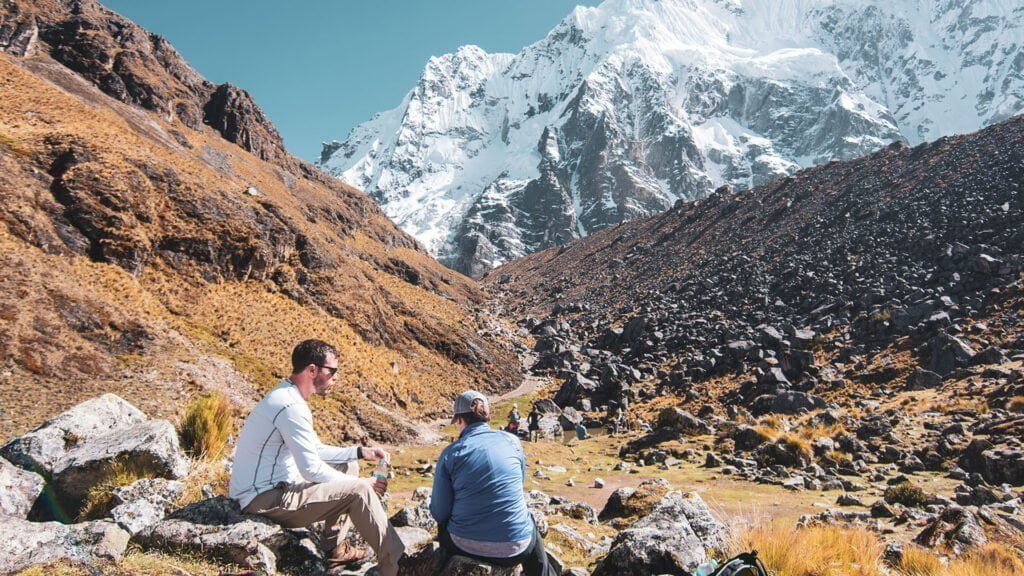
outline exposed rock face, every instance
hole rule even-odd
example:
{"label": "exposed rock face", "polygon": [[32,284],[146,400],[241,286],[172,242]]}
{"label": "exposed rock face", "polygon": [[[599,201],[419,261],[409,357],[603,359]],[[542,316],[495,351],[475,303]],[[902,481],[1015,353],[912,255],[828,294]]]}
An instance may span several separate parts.
{"label": "exposed rock face", "polygon": [[235,143],[259,157],[269,161],[279,159],[284,154],[282,141],[277,131],[246,91],[229,84],[221,84],[213,93],[204,107],[204,122],[218,131],[228,140]]}
{"label": "exposed rock face", "polygon": [[0,516],[8,516],[22,519],[26,518],[28,514],[44,486],[44,479],[37,474],[17,467],[0,457]]}
{"label": "exposed rock face", "polygon": [[148,32],[95,2],[89,1],[77,2],[70,13],[55,10],[44,1],[10,4],[8,16],[12,21],[0,25],[0,48],[17,56],[31,56],[40,49],[39,40],[43,41],[45,49],[58,61],[87,78],[107,94],[123,102],[141,106],[167,117],[174,117],[193,130],[201,129],[205,121],[226,139],[267,161],[285,161],[286,157],[280,135],[246,92],[228,84],[213,86],[190,67],[164,38]]}
{"label": "exposed rock face", "polygon": [[4,544],[0,549],[0,573],[12,573],[37,564],[46,564],[60,560],[69,560],[75,562],[86,562],[99,558],[119,561],[123,556],[129,541],[129,534],[114,523],[107,521],[97,521],[71,525],[67,525],[56,522],[30,522],[15,518],[5,518],[0,524],[0,539]]}
{"label": "exposed rock face", "polygon": [[[416,85],[399,106],[355,128],[345,141],[326,143],[320,165],[374,196],[394,220],[444,262],[467,274],[477,274],[497,265],[628,220],[661,212],[677,200],[704,197],[720,186],[751,188],[818,163],[861,156],[898,139],[916,143],[979,128],[1023,111],[1017,52],[1024,33],[1024,15],[994,0],[962,4],[931,0],[909,11],[883,1],[852,3],[749,0],[734,2],[639,1],[605,3],[596,8],[578,8],[543,39],[514,54],[488,54],[471,45],[429,61]],[[964,90],[955,80],[965,69],[986,69],[985,80]],[[939,28],[943,38],[971,38],[962,42],[932,40]]]}

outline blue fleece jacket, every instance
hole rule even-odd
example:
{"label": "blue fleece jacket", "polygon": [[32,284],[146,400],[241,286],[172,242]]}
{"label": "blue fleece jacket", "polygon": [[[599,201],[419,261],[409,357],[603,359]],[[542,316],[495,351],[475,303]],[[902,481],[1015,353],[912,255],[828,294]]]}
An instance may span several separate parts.
{"label": "blue fleece jacket", "polygon": [[520,541],[532,536],[534,527],[526,505],[523,487],[525,476],[525,457],[519,439],[509,433],[491,429],[483,422],[467,426],[457,440],[443,450],[436,466],[430,512],[438,523],[446,524],[450,534],[467,539],[490,542],[507,542]]}

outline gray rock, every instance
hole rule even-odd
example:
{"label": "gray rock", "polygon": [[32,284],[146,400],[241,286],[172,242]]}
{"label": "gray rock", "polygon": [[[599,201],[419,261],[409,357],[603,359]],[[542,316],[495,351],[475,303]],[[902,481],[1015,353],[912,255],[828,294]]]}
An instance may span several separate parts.
{"label": "gray rock", "polygon": [[944,377],[957,368],[968,367],[976,353],[969,345],[962,340],[947,333],[941,333],[929,341],[928,345],[931,352],[928,369],[937,374]]}
{"label": "gray rock", "polygon": [[21,519],[26,518],[34,503],[44,487],[44,479],[37,474],[24,470],[13,465],[4,459],[0,458],[0,516],[9,516]]}
{"label": "gray rock", "polygon": [[439,573],[438,576],[512,576],[516,573],[517,567],[511,567],[509,568],[496,566],[477,560],[462,556],[452,556]]}
{"label": "gray rock", "polygon": [[135,535],[132,539],[146,549],[155,548],[172,551],[185,551],[241,566],[252,570],[275,574],[278,569],[290,569],[306,574],[322,574],[323,557],[304,531],[287,530],[268,519],[257,515],[243,515],[234,501],[222,496],[194,504],[172,514],[159,523]]}
{"label": "gray rock", "polygon": [[430,498],[426,500],[421,500],[417,505],[404,507],[395,513],[390,519],[391,523],[396,527],[414,527],[429,530],[435,530],[437,526],[436,522],[429,511]]}
{"label": "gray rock", "polygon": [[570,431],[571,430],[575,430],[576,425],[582,423],[583,419],[582,415],[573,408],[571,407],[565,407],[559,417],[559,421],[564,430]]}
{"label": "gray rock", "polygon": [[942,381],[942,376],[920,367],[915,367],[914,371],[907,379],[907,389],[912,390],[931,389],[939,386]]}
{"label": "gray rock", "polygon": [[129,462],[133,468],[140,468],[156,476],[175,479],[184,477],[188,473],[189,461],[180,447],[176,431],[170,422],[162,420],[150,420],[115,430],[80,443],[60,460],[55,462],[51,470],[51,481],[58,494],[71,499],[83,499],[91,487],[106,478],[110,464],[119,459]]}
{"label": "gray rock", "polygon": [[432,534],[425,529],[409,526],[404,526],[400,527],[396,527],[396,531],[407,550],[417,550],[426,545],[433,540]]}
{"label": "gray rock", "polygon": [[727,532],[725,527],[712,517],[707,506],[696,494],[684,495],[679,492],[670,492],[659,504],[651,514],[639,520],[618,535],[614,541],[608,554],[595,568],[594,576],[644,576],[652,574],[693,572],[697,565],[707,560],[707,549],[725,549]]}
{"label": "gray rock", "polygon": [[550,508],[548,512],[552,514],[556,514],[584,521],[593,524],[598,524],[598,515],[596,510],[587,504],[576,502],[571,502],[562,504]]}
{"label": "gray rock", "polygon": [[65,460],[68,453],[93,439],[109,434],[113,431],[144,422],[148,419],[141,411],[116,395],[105,394],[75,406],[28,433],[11,441],[0,449],[0,454],[18,466],[48,476],[57,464]]}
{"label": "gray rock", "polygon": [[660,411],[657,420],[657,426],[660,428],[666,428],[680,433],[686,435],[696,435],[711,434],[714,432],[713,428],[704,421],[694,416],[688,412],[675,407],[669,407]]}
{"label": "gray rock", "polygon": [[123,528],[133,535],[161,521],[170,510],[176,500],[184,494],[185,484],[177,480],[154,479],[141,479],[127,486],[119,487],[113,491],[113,501],[115,505],[110,514],[111,518]]}
{"label": "gray rock", "polygon": [[968,509],[955,506],[950,506],[940,513],[913,541],[929,548],[946,547],[958,556],[971,548],[985,544],[987,540],[984,529],[976,515]]}
{"label": "gray rock", "polygon": [[62,560],[78,562],[90,562],[99,558],[117,561],[122,558],[129,541],[129,534],[114,523],[107,521],[96,521],[70,525],[53,522],[36,523],[17,518],[5,518],[0,524],[0,539],[4,544],[0,549],[0,573],[16,572],[30,566],[46,564]]}

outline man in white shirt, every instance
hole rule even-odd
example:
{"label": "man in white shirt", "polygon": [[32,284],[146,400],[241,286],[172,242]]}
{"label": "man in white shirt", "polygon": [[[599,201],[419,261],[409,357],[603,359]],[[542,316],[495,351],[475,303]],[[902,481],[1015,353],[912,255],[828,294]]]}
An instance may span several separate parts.
{"label": "man in white shirt", "polygon": [[390,524],[379,498],[387,489],[387,479],[363,479],[358,477],[358,458],[374,461],[389,457],[381,448],[338,447],[321,444],[312,424],[312,416],[306,400],[313,394],[325,396],[333,384],[338,367],[338,352],[334,347],[320,340],[306,340],[296,346],[292,354],[293,375],[268,393],[251,411],[238,437],[229,489],[230,497],[238,501],[244,513],[263,515],[288,528],[305,527],[322,520],[325,524],[321,539],[322,548],[329,553],[328,569],[362,559],[367,551],[350,547],[344,539],[350,520],[362,537],[376,551],[380,576],[395,576],[404,547],[397,533]]}

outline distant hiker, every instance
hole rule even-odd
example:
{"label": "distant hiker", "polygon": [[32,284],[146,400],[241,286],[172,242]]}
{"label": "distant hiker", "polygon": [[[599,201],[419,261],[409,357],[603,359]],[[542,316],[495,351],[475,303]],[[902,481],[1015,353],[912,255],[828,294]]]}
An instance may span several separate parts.
{"label": "distant hiker", "polygon": [[591,437],[588,432],[587,428],[581,423],[577,423],[575,427],[575,431],[577,436],[577,439],[582,441]]}
{"label": "distant hiker", "polygon": [[324,520],[320,543],[325,552],[329,569],[360,560],[369,554],[367,550],[351,546],[344,538],[353,523],[359,534],[376,551],[380,576],[396,576],[404,545],[388,519],[379,497],[387,490],[387,479],[364,479],[358,477],[358,458],[374,461],[390,458],[385,450],[358,446],[338,447],[321,444],[312,424],[312,415],[306,400],[313,394],[325,396],[332,386],[338,367],[338,350],[320,340],[305,340],[292,350],[292,375],[269,392],[250,412],[237,440],[228,492],[246,514],[260,514],[288,528],[306,527]]}
{"label": "distant hiker", "polygon": [[513,404],[512,408],[508,414],[508,421],[507,430],[514,435],[518,436],[521,419],[517,404]]}
{"label": "distant hiker", "polygon": [[533,405],[531,411],[528,416],[528,424],[529,440],[534,442],[540,437],[540,421],[541,415],[536,405]]}
{"label": "distant hiker", "polygon": [[475,558],[494,565],[512,567],[522,564],[525,576],[553,576],[557,573],[549,564],[540,534],[527,507],[524,494],[525,458],[519,438],[489,427],[490,410],[486,397],[470,389],[455,400],[452,420],[459,432],[459,438],[443,450],[436,464],[430,512],[438,524],[438,541],[449,554]]}
{"label": "distant hiker", "polygon": [[625,411],[621,405],[617,405],[614,410],[612,420],[612,435],[619,435],[625,426]]}

